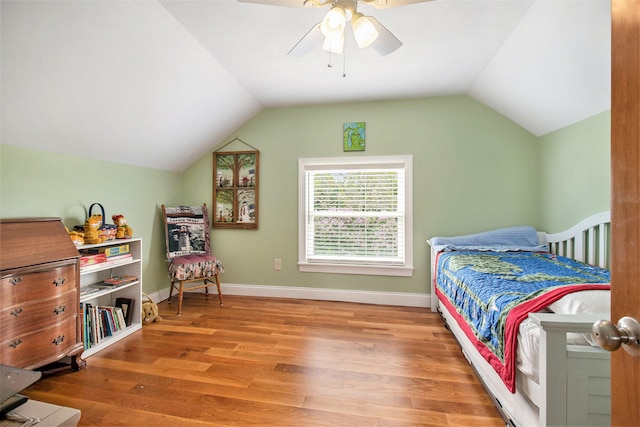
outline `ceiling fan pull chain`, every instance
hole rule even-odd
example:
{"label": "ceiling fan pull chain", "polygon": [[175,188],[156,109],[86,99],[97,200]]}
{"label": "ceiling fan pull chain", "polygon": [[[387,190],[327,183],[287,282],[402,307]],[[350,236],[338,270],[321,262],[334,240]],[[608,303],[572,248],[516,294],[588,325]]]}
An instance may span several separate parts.
{"label": "ceiling fan pull chain", "polygon": [[346,49],[343,55],[343,73],[342,77],[345,78],[346,76]]}

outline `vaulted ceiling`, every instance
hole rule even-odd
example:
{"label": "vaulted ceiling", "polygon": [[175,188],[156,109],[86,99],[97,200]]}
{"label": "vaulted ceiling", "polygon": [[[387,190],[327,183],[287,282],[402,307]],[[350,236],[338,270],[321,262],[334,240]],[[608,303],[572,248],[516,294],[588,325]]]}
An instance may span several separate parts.
{"label": "vaulted ceiling", "polygon": [[345,59],[317,49],[298,59],[286,54],[324,15],[328,8],[289,8],[225,0],[55,1],[1,0],[1,71],[2,143],[122,162],[158,169],[182,171],[261,110],[270,107],[467,94],[539,136],[610,109],[610,5],[608,0],[438,0],[389,9],[377,9],[362,3],[358,11],[373,16],[404,43],[400,49],[384,57],[369,49],[360,50],[347,40]]}

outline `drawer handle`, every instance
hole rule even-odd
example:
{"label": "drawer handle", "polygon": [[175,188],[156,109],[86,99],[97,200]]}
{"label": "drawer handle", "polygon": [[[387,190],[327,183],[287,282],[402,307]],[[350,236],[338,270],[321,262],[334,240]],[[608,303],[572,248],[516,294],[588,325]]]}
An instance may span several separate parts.
{"label": "drawer handle", "polygon": [[65,284],[66,280],[65,278],[61,277],[62,278],[58,278],[53,281],[53,284],[57,287],[63,286]]}
{"label": "drawer handle", "polygon": [[22,341],[21,339],[16,339],[18,340],[9,343],[9,347],[14,348],[14,349],[19,345],[23,342]]}
{"label": "drawer handle", "polygon": [[66,305],[60,305],[53,310],[56,315],[58,315],[62,313],[66,310]]}
{"label": "drawer handle", "polygon": [[53,339],[52,343],[56,345],[61,345],[64,340],[65,336],[63,335],[59,335],[59,336]]}
{"label": "drawer handle", "polygon": [[20,307],[11,311],[10,314],[11,315],[16,317],[21,314],[24,310],[22,307]]}
{"label": "drawer handle", "polygon": [[23,278],[20,276],[15,276],[17,277],[12,277],[9,281],[10,284],[14,286],[17,286],[21,281],[22,283]]}

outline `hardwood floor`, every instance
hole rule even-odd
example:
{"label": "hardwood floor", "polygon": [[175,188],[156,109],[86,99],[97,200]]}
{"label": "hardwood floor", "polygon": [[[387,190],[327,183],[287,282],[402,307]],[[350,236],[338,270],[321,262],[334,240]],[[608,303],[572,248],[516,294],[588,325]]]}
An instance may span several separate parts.
{"label": "hardwood floor", "polygon": [[426,309],[315,301],[225,296],[225,307],[219,307],[217,296],[185,295],[182,317],[176,315],[176,304],[159,303],[162,321],[144,325],[143,330],[88,358],[86,368],[77,372],[65,372],[45,377],[24,392],[29,398],[81,409],[81,426],[334,426],[505,426],[503,422],[451,335],[443,326],[440,317]]}

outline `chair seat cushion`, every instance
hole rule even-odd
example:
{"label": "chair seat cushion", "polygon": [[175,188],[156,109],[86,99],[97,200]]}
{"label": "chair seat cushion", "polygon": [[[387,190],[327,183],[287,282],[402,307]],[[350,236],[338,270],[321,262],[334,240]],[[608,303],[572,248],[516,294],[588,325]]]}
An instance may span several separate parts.
{"label": "chair seat cushion", "polygon": [[176,257],[169,261],[168,273],[170,278],[175,281],[185,280],[189,280],[213,276],[224,272],[224,268],[222,262],[212,255],[208,254],[196,254]]}

